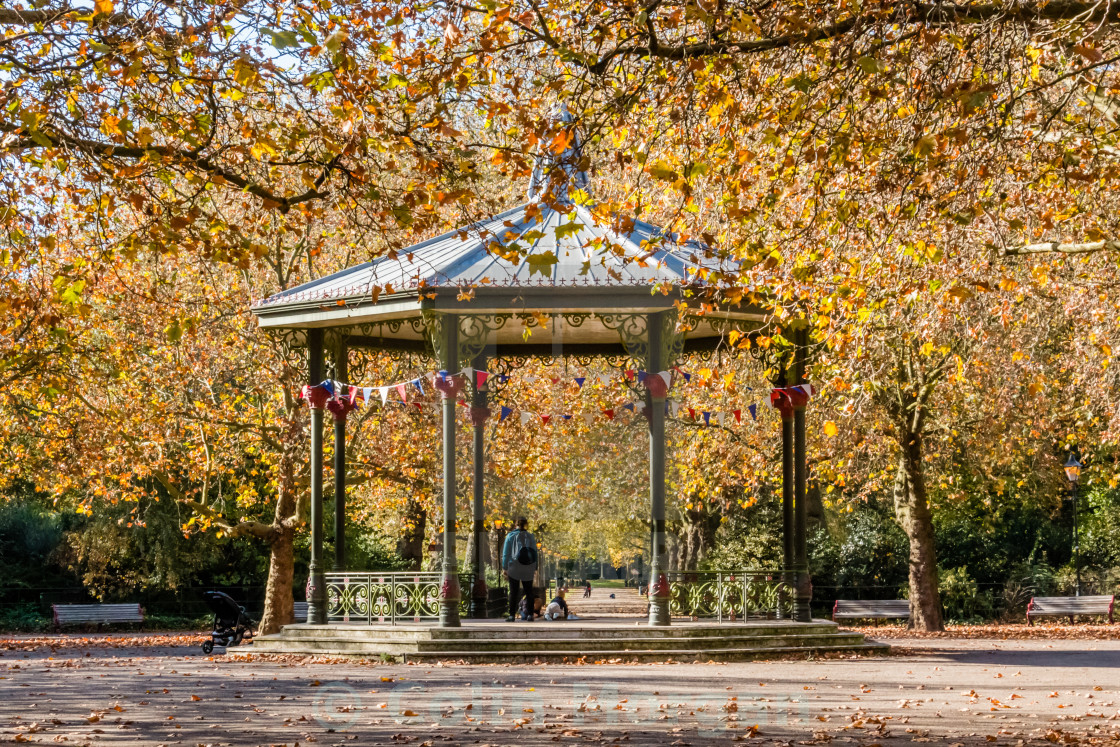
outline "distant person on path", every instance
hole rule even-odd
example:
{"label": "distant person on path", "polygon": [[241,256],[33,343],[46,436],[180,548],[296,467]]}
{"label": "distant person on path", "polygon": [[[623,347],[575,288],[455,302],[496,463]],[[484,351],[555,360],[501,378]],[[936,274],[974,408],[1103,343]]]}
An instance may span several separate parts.
{"label": "distant person on path", "polygon": [[591,595],[591,590],[592,588],[589,580],[585,580],[584,592],[583,597],[588,599]]}
{"label": "distant person on path", "polygon": [[[509,581],[509,605],[507,622],[513,622],[517,617],[522,591],[526,599],[533,599],[533,587],[532,583],[538,564],[537,544],[535,538],[527,531],[528,521],[526,517],[518,517],[515,528],[507,536],[503,545],[502,562],[503,573]],[[526,619],[533,619],[533,614],[526,605]]]}

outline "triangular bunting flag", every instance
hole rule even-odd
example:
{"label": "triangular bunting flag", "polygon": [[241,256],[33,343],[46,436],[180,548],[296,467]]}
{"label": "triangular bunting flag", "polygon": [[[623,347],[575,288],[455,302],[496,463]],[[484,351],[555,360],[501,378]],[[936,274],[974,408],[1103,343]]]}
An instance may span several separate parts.
{"label": "triangular bunting flag", "polygon": [[689,406],[688,411],[688,415],[691,420],[695,420],[695,410]]}
{"label": "triangular bunting flag", "polygon": [[373,389],[372,387],[364,387],[363,390],[363,398],[368,407],[369,402],[370,402]]}
{"label": "triangular bunting flag", "polygon": [[465,367],[460,371],[463,375],[468,381],[473,382],[474,369],[470,367]]}
{"label": "triangular bunting flag", "polygon": [[532,414],[526,411],[522,411],[520,415],[520,421],[522,425],[527,424],[532,417]]}
{"label": "triangular bunting flag", "polygon": [[612,377],[608,374],[600,374],[598,378],[600,384],[604,386],[609,385]]}
{"label": "triangular bunting flag", "polygon": [[677,416],[681,406],[680,401],[673,400],[666,403],[669,405],[671,416],[675,417]]}
{"label": "triangular bunting flag", "polygon": [[672,376],[670,371],[663,371],[656,374],[665,382],[666,390],[670,389]]}
{"label": "triangular bunting flag", "polygon": [[423,387],[421,378],[417,378],[412,382],[420,392],[423,396],[425,393],[424,387]]}
{"label": "triangular bunting flag", "polygon": [[379,388],[379,393],[382,401],[383,407],[387,402],[387,400],[389,388],[390,387],[384,386]]}
{"label": "triangular bunting flag", "polygon": [[550,415],[541,415],[539,416],[543,424],[548,424],[548,423],[552,416]]}
{"label": "triangular bunting flag", "polygon": [[561,418],[565,420],[569,420],[573,417],[572,416],[571,414],[563,414]]}
{"label": "triangular bunting flag", "polygon": [[738,410],[733,411],[733,414],[735,418],[736,423],[739,424],[741,423],[741,412],[743,411],[736,409]]}
{"label": "triangular bunting flag", "polygon": [[592,423],[594,418],[593,413],[582,413],[581,417],[584,421],[586,425],[590,426]]}
{"label": "triangular bunting flag", "polygon": [[397,384],[395,387],[403,403],[408,401],[406,385],[402,383],[403,384]]}
{"label": "triangular bunting flag", "polygon": [[622,409],[631,411],[632,412],[634,411],[635,407],[634,403],[626,403],[622,408]]}
{"label": "triangular bunting flag", "polygon": [[649,374],[644,371],[637,371],[637,380],[639,384],[644,384]]}
{"label": "triangular bunting flag", "polygon": [[502,406],[500,412],[500,418],[499,422],[504,421],[513,411],[512,409],[506,406]]}
{"label": "triangular bunting flag", "polygon": [[578,388],[582,389],[582,387],[586,379],[586,377],[577,377],[573,380],[577,383]]}
{"label": "triangular bunting flag", "polygon": [[606,416],[608,420],[613,420],[615,413],[613,409],[605,409],[601,412]]}
{"label": "triangular bunting flag", "polygon": [[704,421],[705,425],[710,425],[710,420],[711,412],[707,411],[702,411],[702,417]]}
{"label": "triangular bunting flag", "polygon": [[752,404],[748,406],[748,410],[751,414],[752,420],[757,420],[757,409],[756,405]]}
{"label": "triangular bunting flag", "polygon": [[725,424],[725,413],[720,411],[717,415],[717,420],[718,423],[722,428]]}
{"label": "triangular bunting flag", "polygon": [[479,390],[485,390],[487,381],[490,374],[487,372],[482,371],[478,371],[476,374],[476,385]]}

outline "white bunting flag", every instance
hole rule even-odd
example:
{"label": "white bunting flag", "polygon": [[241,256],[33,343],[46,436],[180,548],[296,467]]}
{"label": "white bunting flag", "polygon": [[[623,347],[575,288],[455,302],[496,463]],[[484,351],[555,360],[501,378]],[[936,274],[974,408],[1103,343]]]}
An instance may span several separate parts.
{"label": "white bunting flag", "polygon": [[468,382],[472,384],[474,383],[474,369],[471,367],[464,367],[461,372]]}
{"label": "white bunting flag", "polygon": [[662,371],[657,374],[664,382],[667,390],[669,389],[671,382],[671,372],[667,371]]}
{"label": "white bunting flag", "polygon": [[363,399],[367,407],[370,402],[373,390],[373,387],[364,387],[363,390]]}
{"label": "white bunting flag", "polygon": [[520,423],[523,425],[528,423],[533,417],[532,413],[525,411],[520,412]]}
{"label": "white bunting flag", "polygon": [[611,378],[611,374],[600,374],[598,378],[600,384],[604,386],[609,385]]}
{"label": "white bunting flag", "polygon": [[720,411],[717,415],[717,422],[722,428],[725,424],[725,413]]}
{"label": "white bunting flag", "polygon": [[582,413],[582,417],[588,427],[592,424],[594,417],[593,413]]}
{"label": "white bunting flag", "polygon": [[679,401],[672,400],[669,404],[670,404],[670,411],[672,416],[676,417],[679,411],[681,405]]}
{"label": "white bunting flag", "polygon": [[379,393],[383,406],[387,404],[387,400],[389,389],[386,385],[378,389]]}

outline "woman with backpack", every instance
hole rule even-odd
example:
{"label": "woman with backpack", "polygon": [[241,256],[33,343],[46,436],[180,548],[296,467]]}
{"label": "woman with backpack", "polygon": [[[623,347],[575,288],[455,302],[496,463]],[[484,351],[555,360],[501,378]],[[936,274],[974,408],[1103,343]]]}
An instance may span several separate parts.
{"label": "woman with backpack", "polygon": [[[509,614],[506,622],[515,621],[519,606],[522,590],[527,600],[533,600],[533,580],[537,567],[538,557],[536,540],[527,530],[528,520],[524,517],[518,517],[515,528],[508,534],[503,545],[502,562],[503,572],[509,582]],[[533,615],[529,612],[527,619],[533,619]],[[532,610],[532,606],[526,605],[526,610]]]}

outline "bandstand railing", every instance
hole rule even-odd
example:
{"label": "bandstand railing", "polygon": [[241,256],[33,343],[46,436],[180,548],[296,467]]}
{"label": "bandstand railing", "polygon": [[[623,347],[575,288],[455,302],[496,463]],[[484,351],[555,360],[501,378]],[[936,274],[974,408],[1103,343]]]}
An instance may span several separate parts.
{"label": "bandstand railing", "polygon": [[756,618],[763,619],[792,619],[795,594],[787,572],[779,570],[738,570],[740,571],[676,572],[667,574],[670,585],[670,614],[677,617],[715,618],[719,621]]}
{"label": "bandstand railing", "polygon": [[[439,571],[428,572],[329,572],[325,574],[328,605],[328,621],[333,622],[376,624],[412,623],[439,620],[439,594],[442,576]],[[461,593],[459,608],[461,617],[467,617],[474,577],[471,573],[460,573],[459,578]]]}

